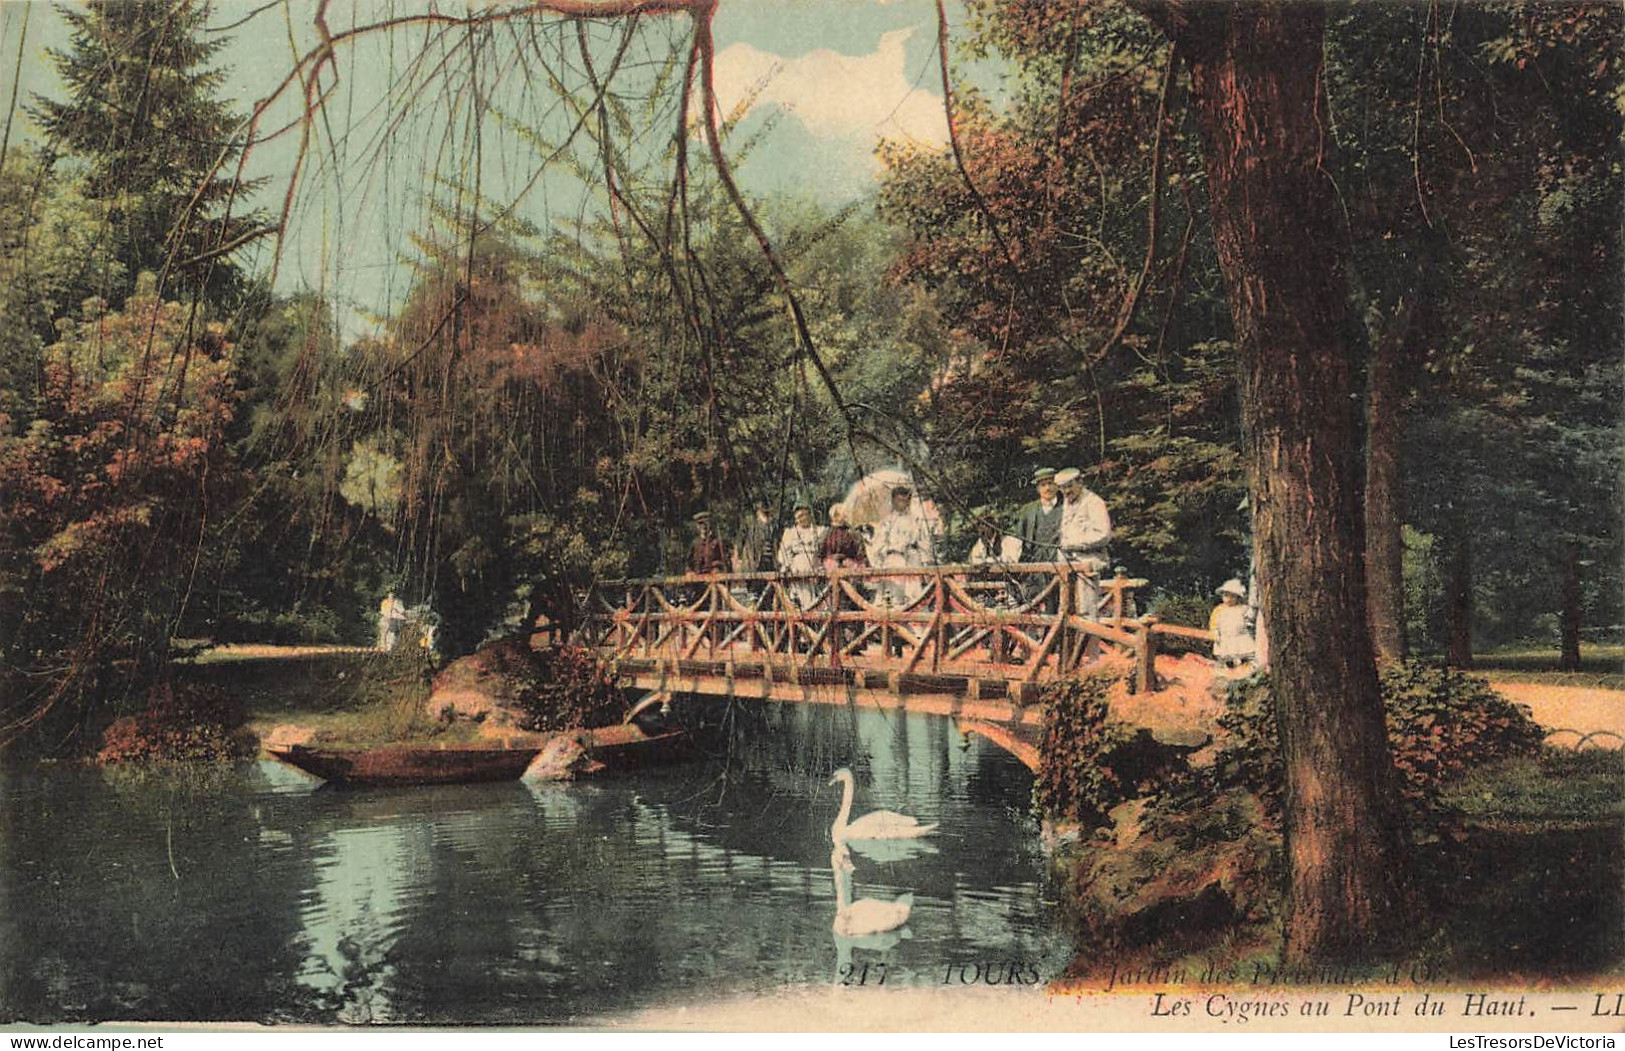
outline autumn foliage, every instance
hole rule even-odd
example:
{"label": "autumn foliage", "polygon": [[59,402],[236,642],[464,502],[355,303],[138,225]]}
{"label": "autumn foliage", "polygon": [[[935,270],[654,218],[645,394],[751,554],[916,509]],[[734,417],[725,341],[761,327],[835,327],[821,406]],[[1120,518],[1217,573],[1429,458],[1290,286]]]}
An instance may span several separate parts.
{"label": "autumn foliage", "polygon": [[8,693],[5,726],[12,731],[38,722],[62,696],[79,692],[154,679],[185,597],[202,565],[203,539],[213,508],[232,479],[221,442],[234,407],[229,347],[218,327],[205,324],[184,306],[158,301],[147,280],[120,312],[108,312],[92,301],[82,321],[61,324],[61,339],[43,353],[41,396],[33,420],[19,433],[0,417],[0,633],[11,665],[25,669],[26,688]]}
{"label": "autumn foliage", "polygon": [[116,719],[105,731],[97,759],[102,762],[215,760],[233,758],[251,751],[244,736],[233,734],[246,720],[246,711],[240,703],[218,687],[197,684],[179,685],[165,682],[154,686],[143,711]]}

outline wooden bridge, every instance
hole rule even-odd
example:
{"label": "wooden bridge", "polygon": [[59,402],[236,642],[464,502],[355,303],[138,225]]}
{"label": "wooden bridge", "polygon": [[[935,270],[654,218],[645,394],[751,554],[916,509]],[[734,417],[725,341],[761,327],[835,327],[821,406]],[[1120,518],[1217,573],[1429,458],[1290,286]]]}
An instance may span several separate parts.
{"label": "wooden bridge", "polygon": [[[1073,674],[1114,651],[1132,659],[1136,689],[1150,689],[1159,634],[1208,635],[1135,615],[1134,592],[1147,581],[1120,577],[1096,581],[1069,564],[1007,565],[951,565],[912,569],[851,569],[813,575],[725,574],[602,582],[590,588],[575,639],[614,661],[624,683],[651,691],[904,709],[954,716],[999,733],[1041,725],[1042,715],[1034,703],[1044,683]],[[1097,590],[1099,608],[1080,613]]]}

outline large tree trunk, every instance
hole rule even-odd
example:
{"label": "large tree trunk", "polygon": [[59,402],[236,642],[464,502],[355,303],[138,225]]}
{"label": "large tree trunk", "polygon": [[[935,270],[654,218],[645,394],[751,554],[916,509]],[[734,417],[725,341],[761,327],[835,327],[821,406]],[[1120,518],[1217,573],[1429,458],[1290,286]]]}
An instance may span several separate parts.
{"label": "large tree trunk", "polygon": [[1460,669],[1471,669],[1474,663],[1473,650],[1473,589],[1471,543],[1462,522],[1452,525],[1452,532],[1448,539],[1449,547],[1445,572],[1444,597],[1447,644],[1447,664]]}
{"label": "large tree trunk", "polygon": [[1562,590],[1560,669],[1566,671],[1579,671],[1581,667],[1580,640],[1580,631],[1582,619],[1579,567],[1579,544],[1571,542],[1566,545]]}
{"label": "large tree trunk", "polygon": [[1217,250],[1227,284],[1240,355],[1246,454],[1255,514],[1255,540],[1287,779],[1285,814],[1290,880],[1286,955],[1293,961],[1364,956],[1398,931],[1406,912],[1408,866],[1367,619],[1361,496],[1349,327],[1345,236],[1324,161],[1328,144],[1321,76],[1325,8],[1305,3],[1171,4],[1147,12],[1176,37],[1191,66],[1193,103],[1203,140]]}
{"label": "large tree trunk", "polygon": [[1408,656],[1404,595],[1404,463],[1403,448],[1406,403],[1418,375],[1417,364],[1425,357],[1437,323],[1437,275],[1449,250],[1442,237],[1410,203],[1390,206],[1388,202],[1370,202],[1365,214],[1357,213],[1355,236],[1377,244],[1395,227],[1405,231],[1397,243],[1406,246],[1382,262],[1387,288],[1375,290],[1378,321],[1370,326],[1370,351],[1366,381],[1365,512],[1368,619],[1378,659],[1401,660]]}
{"label": "large tree trunk", "polygon": [[1385,660],[1403,660],[1407,655],[1403,576],[1403,488],[1401,450],[1404,389],[1401,357],[1408,349],[1398,333],[1374,341],[1368,370],[1365,491],[1366,540],[1365,557],[1369,624],[1376,655]]}

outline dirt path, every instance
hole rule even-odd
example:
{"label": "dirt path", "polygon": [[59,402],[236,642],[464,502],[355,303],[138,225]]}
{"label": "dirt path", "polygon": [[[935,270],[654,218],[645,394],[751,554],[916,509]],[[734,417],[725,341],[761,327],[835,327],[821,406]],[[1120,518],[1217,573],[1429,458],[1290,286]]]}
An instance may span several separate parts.
{"label": "dirt path", "polygon": [[379,652],[371,647],[327,645],[225,644],[204,650],[196,659],[198,663],[213,663],[237,660],[290,659],[338,655],[357,655]]}
{"label": "dirt path", "polygon": [[1572,745],[1582,736],[1601,732],[1620,736],[1596,742],[1607,747],[1618,747],[1625,739],[1625,691],[1601,688],[1560,686],[1537,683],[1491,681],[1491,686],[1508,700],[1529,706],[1536,722],[1549,730],[1567,730],[1576,732],[1572,738],[1567,735],[1554,739],[1553,743]]}

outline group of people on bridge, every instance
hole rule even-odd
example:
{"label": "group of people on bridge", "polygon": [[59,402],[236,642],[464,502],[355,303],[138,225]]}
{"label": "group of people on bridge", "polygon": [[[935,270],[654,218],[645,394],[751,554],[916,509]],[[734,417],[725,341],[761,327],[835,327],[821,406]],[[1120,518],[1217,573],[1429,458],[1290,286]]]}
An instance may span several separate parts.
{"label": "group of people on bridge", "polygon": [[[927,502],[916,502],[913,485],[900,481],[891,487],[889,511],[876,523],[853,526],[845,503],[829,507],[827,525],[817,525],[810,503],[796,504],[792,523],[777,535],[770,507],[765,501],[756,503],[754,516],[742,524],[731,547],[718,533],[710,511],[700,511],[693,516],[696,532],[685,566],[690,574],[778,573],[788,578],[784,589],[798,608],[810,611],[820,600],[816,577],[841,568],[918,569],[942,565],[943,536],[941,518]],[[1085,486],[1078,468],[1037,467],[1031,476],[1037,497],[1021,509],[1011,529],[987,512],[974,518],[976,539],[962,564],[988,567],[1019,564],[1065,564],[1074,571],[1074,611],[1087,619],[1098,619],[1101,599],[1100,579],[1110,571],[1111,518],[1105,500]],[[1229,580],[1219,590],[1220,602],[1209,621],[1216,660],[1230,668],[1254,661],[1256,609],[1239,580]],[[928,584],[922,574],[873,581],[875,600],[899,609],[915,603]]]}
{"label": "group of people on bridge", "polygon": [[[889,511],[872,526],[852,527],[845,504],[830,507],[827,526],[816,525],[811,504],[796,504],[793,522],[775,540],[770,507],[758,502],[754,518],[744,523],[732,548],[718,535],[709,511],[694,514],[696,535],[689,552],[686,569],[694,574],[777,572],[793,578],[786,588],[799,608],[810,609],[818,598],[814,575],[845,568],[917,569],[938,565],[943,544],[941,520],[929,507],[916,503],[913,485],[899,482],[891,488]],[[1066,563],[1079,571],[1077,611],[1092,619],[1099,609],[1098,577],[1110,567],[1111,520],[1104,500],[1085,486],[1079,469],[1040,467],[1032,474],[1038,497],[1021,510],[1013,530],[1006,530],[991,513],[976,516],[977,538],[964,561],[969,564]],[[927,586],[920,576],[876,581],[876,599],[900,607],[913,603]]]}

